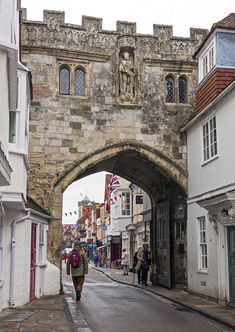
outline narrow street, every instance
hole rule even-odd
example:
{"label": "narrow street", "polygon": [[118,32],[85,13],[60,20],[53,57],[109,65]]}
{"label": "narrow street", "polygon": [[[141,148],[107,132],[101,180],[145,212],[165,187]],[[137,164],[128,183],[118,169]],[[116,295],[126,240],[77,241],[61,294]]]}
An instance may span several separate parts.
{"label": "narrow street", "polygon": [[[190,331],[210,332],[224,331],[222,332],[232,331],[232,329],[222,326],[216,322],[208,319],[201,315],[172,302],[143,290],[138,289],[112,281],[100,273],[90,268],[85,284],[81,300],[78,306],[89,326],[93,332],[117,332],[121,331],[130,332],[142,331],[146,332],[158,331],[171,332],[169,331],[179,332]],[[63,281],[66,287],[73,291],[71,278],[63,273]]]}

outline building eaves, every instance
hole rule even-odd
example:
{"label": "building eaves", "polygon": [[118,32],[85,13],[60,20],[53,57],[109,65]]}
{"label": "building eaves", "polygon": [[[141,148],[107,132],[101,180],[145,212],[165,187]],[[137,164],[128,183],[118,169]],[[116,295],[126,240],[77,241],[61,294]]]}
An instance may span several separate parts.
{"label": "building eaves", "polygon": [[196,58],[198,54],[201,50],[207,41],[214,32],[216,29],[231,30],[235,30],[235,13],[231,13],[223,19],[217,22],[212,25],[211,29],[195,53],[194,52],[193,58]]}
{"label": "building eaves", "polygon": [[229,93],[235,88],[235,80],[231,82],[229,86],[220,93],[214,100],[199,113],[191,120],[181,129],[181,132],[183,132],[187,130],[193,126],[198,120],[206,114],[224,98]]}

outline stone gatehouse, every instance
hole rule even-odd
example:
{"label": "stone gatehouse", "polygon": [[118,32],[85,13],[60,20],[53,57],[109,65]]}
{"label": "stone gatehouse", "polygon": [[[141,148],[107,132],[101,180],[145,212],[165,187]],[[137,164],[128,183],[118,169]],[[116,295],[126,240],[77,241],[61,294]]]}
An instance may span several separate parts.
{"label": "stone gatehouse", "polygon": [[[60,265],[61,218],[62,214],[62,193],[73,181],[93,173],[104,170],[115,173],[135,183],[148,193],[152,203],[151,246],[153,258],[153,274],[159,282],[169,287],[173,285],[184,284],[186,276],[186,206],[185,202],[187,194],[186,146],[185,136],[179,131],[192,114],[194,107],[194,94],[197,77],[197,65],[193,57],[194,52],[205,36],[206,30],[190,28],[190,38],[174,37],[172,26],[153,24],[153,35],[144,35],[136,33],[136,23],[118,21],[116,31],[106,31],[102,29],[102,19],[98,18],[82,16],[82,25],[67,24],[64,20],[64,12],[52,11],[44,11],[43,22],[27,21],[26,10],[22,12],[22,60],[31,71],[33,86],[33,98],[30,113],[30,147],[29,154],[30,166],[28,186],[29,195],[51,213],[52,218],[48,235],[51,261]],[[172,243],[175,220],[182,223],[182,233],[181,244]]]}

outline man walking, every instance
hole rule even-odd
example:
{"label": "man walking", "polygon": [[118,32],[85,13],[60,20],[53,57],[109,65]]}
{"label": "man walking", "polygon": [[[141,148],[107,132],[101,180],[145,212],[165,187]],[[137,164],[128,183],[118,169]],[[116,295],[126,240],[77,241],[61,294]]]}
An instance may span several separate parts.
{"label": "man walking", "polygon": [[81,294],[83,286],[85,280],[85,276],[88,272],[88,260],[87,256],[85,252],[81,247],[81,243],[77,241],[77,242],[74,243],[74,247],[72,251],[70,252],[66,265],[66,270],[68,275],[70,275],[70,270],[71,272],[72,278],[76,294],[76,299],[78,302],[81,298]]}

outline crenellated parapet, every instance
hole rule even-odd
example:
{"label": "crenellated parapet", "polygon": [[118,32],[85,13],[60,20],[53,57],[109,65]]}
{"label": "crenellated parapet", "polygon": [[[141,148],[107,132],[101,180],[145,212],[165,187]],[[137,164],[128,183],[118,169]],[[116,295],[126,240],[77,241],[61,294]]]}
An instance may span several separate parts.
{"label": "crenellated parapet", "polygon": [[80,25],[65,23],[65,13],[59,11],[43,10],[43,22],[27,21],[27,12],[24,8],[22,11],[23,24],[22,35],[23,47],[41,47],[58,48],[66,51],[71,49],[75,51],[112,54],[117,38],[125,37],[127,41],[122,40],[122,44],[128,44],[128,38],[132,37],[131,41],[133,44],[133,39],[138,40],[137,44],[142,48],[141,52],[148,58],[159,58],[159,55],[163,56],[169,53],[177,53],[188,58],[192,55],[207,33],[207,30],[190,28],[190,37],[185,38],[173,36],[173,27],[170,25],[163,25],[153,24],[153,35],[140,34],[136,32],[136,23],[121,21],[117,21],[116,26],[116,31],[107,31],[102,29],[102,19],[88,16],[82,16],[82,24]]}

